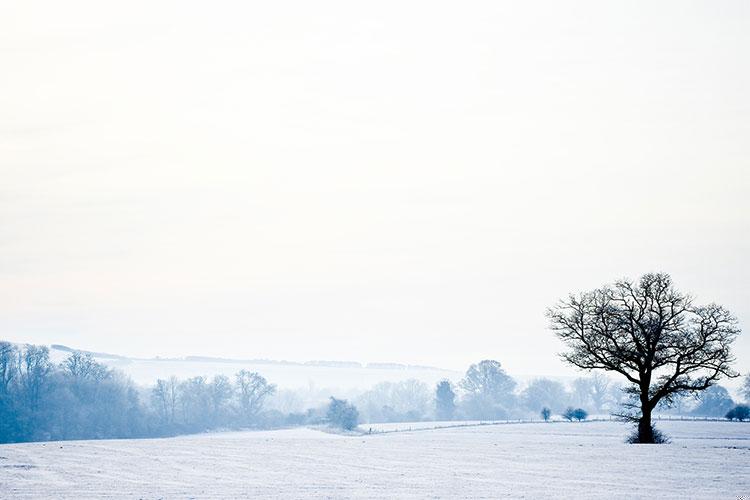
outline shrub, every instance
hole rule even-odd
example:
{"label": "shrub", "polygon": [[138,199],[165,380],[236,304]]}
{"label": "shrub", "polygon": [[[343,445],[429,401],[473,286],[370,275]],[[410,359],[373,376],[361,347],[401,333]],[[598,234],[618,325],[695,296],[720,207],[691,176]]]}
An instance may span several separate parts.
{"label": "shrub", "polygon": [[347,401],[338,399],[331,397],[326,415],[329,425],[346,430],[352,430],[357,427],[358,424],[359,414],[355,406],[351,404]]}
{"label": "shrub", "polygon": [[584,420],[588,417],[588,413],[582,408],[578,408],[568,407],[562,415],[566,420],[570,421],[574,420],[580,421]]}
{"label": "shrub", "polygon": [[541,416],[545,422],[549,420],[551,416],[552,412],[551,411],[548,407],[544,407],[540,412]]}
{"label": "shrub", "polygon": [[572,407],[568,407],[562,414],[563,418],[569,421],[571,421],[574,419],[574,415],[575,409]]}
{"label": "shrub", "polygon": [[738,421],[750,420],[750,407],[743,405],[738,405],[730,410],[724,417],[730,420],[740,420]]}
{"label": "shrub", "polygon": [[[656,427],[652,425],[651,427],[653,438],[653,442],[649,442],[648,444],[667,444],[671,442],[668,436],[659,431]],[[640,443],[638,427],[636,426],[635,430],[630,434],[626,440],[626,443],[633,444],[638,444]]]}

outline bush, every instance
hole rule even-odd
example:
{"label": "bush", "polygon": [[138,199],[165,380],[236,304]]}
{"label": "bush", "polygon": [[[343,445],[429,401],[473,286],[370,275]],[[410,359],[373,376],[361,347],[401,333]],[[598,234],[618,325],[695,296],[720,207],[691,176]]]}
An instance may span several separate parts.
{"label": "bush", "polygon": [[570,421],[574,420],[580,421],[584,420],[588,417],[588,413],[584,409],[580,408],[576,408],[568,407],[562,415],[566,420]]}
{"label": "bush", "polygon": [[[671,442],[668,436],[659,431],[656,427],[652,425],[651,427],[654,440],[653,444],[667,444]],[[626,439],[626,443],[633,444],[640,444],[639,434],[637,426],[631,435]]]}
{"label": "bush", "polygon": [[724,416],[729,420],[740,420],[738,421],[750,420],[750,407],[743,405],[738,405],[731,410]]}
{"label": "bush", "polygon": [[328,421],[329,425],[346,430],[352,430],[357,427],[358,424],[359,414],[355,406],[349,403],[345,400],[341,400],[331,397],[326,416]]}
{"label": "bush", "polygon": [[545,422],[549,420],[551,416],[552,413],[550,409],[546,407],[545,407],[540,411],[541,416]]}

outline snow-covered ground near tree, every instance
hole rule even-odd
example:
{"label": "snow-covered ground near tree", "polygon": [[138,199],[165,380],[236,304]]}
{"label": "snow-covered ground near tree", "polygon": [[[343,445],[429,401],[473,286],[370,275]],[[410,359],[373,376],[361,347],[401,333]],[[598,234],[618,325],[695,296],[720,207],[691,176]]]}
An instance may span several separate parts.
{"label": "snow-covered ground near tree", "polygon": [[353,436],[342,436],[305,428],[274,431],[216,433],[164,439],[58,442],[0,445],[0,496],[14,498],[409,498],[675,498],[731,499],[750,496],[750,423],[665,421],[658,424],[673,439],[670,445],[628,445],[623,442],[630,428],[617,422],[551,423],[491,425]]}

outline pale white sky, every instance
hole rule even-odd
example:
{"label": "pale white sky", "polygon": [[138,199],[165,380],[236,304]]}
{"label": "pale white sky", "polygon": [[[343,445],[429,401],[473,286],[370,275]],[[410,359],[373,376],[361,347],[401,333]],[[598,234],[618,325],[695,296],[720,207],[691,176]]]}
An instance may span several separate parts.
{"label": "pale white sky", "polygon": [[[512,372],[565,372],[556,355],[561,346],[548,329],[543,310],[567,293],[655,270],[670,272],[680,288],[731,308],[747,330],[750,323],[750,2],[358,2],[24,1],[0,4],[0,337],[16,341],[52,343],[139,356],[194,354],[303,360],[324,358],[431,364],[459,370],[482,358],[497,358]],[[750,370],[750,332],[737,342],[738,369]]]}

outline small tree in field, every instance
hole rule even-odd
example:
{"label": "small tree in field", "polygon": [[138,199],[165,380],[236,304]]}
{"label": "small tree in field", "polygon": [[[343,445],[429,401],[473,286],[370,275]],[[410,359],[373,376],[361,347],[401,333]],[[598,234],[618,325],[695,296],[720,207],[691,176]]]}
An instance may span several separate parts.
{"label": "small tree in field", "polygon": [[573,410],[572,416],[575,420],[580,421],[582,421],[588,418],[588,412],[585,410],[581,408],[577,408]]}
{"label": "small tree in field", "polygon": [[551,416],[552,412],[549,408],[545,407],[540,411],[541,416],[545,422],[549,421],[549,420]]}
{"label": "small tree in field", "polygon": [[449,380],[442,380],[437,384],[435,397],[436,413],[436,418],[439,420],[454,420],[456,406],[455,403],[455,393],[452,388]]}
{"label": "small tree in field", "polygon": [[337,399],[331,396],[329,405],[327,410],[326,417],[330,425],[336,427],[346,430],[352,430],[358,426],[359,414],[355,406],[347,402],[349,401]]}
{"label": "small tree in field", "polygon": [[640,443],[653,443],[657,441],[651,419],[653,409],[663,400],[668,402],[677,395],[702,391],[715,384],[722,376],[733,377],[737,376],[730,366],[734,359],[729,348],[740,331],[735,318],[724,308],[715,304],[695,306],[690,297],[674,289],[668,274],[646,274],[637,283],[627,280],[621,280],[612,285],[570,297],[547,311],[552,329],[569,349],[562,356],[564,360],[581,369],[600,369],[620,374],[629,382],[628,393],[635,399],[628,408],[639,412],[627,411],[619,416],[638,422],[637,435],[633,441]]}

